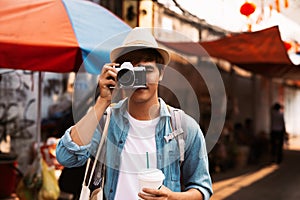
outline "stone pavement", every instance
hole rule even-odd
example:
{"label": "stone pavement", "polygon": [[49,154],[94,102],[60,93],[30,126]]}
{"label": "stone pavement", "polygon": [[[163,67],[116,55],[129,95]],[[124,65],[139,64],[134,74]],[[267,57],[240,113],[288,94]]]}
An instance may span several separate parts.
{"label": "stone pavement", "polygon": [[291,138],[289,145],[285,147],[283,161],[280,165],[269,163],[258,166],[248,166],[243,169],[233,170],[226,172],[212,175],[214,194],[210,200],[276,200],[300,200],[300,137],[296,138]]}

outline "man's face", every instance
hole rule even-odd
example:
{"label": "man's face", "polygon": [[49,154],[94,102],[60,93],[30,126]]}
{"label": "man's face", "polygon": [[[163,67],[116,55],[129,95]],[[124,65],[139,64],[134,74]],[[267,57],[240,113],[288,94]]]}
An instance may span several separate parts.
{"label": "man's face", "polygon": [[131,101],[135,103],[144,103],[148,102],[157,103],[157,99],[158,97],[157,95],[158,83],[160,79],[160,76],[162,76],[162,72],[160,73],[156,63],[154,61],[150,62],[142,62],[138,63],[133,67],[140,66],[144,66],[146,69],[146,79],[147,81],[146,88],[141,88],[133,90],[126,91],[126,93],[130,98]]}

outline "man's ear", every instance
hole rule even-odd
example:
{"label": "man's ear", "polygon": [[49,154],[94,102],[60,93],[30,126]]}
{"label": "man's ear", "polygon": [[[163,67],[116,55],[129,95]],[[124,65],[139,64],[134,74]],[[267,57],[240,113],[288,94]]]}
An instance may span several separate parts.
{"label": "man's ear", "polygon": [[162,67],[160,71],[159,81],[162,81],[165,69],[165,67]]}
{"label": "man's ear", "polygon": [[159,80],[160,81],[162,81],[163,77],[163,75],[160,75]]}

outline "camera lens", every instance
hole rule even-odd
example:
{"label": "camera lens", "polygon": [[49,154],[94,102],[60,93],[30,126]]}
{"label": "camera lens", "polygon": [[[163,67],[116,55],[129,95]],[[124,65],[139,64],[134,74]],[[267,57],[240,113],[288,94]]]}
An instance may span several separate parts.
{"label": "camera lens", "polygon": [[126,87],[127,86],[132,86],[134,82],[134,72],[132,70],[126,69],[122,69],[118,72],[117,77],[119,84]]}

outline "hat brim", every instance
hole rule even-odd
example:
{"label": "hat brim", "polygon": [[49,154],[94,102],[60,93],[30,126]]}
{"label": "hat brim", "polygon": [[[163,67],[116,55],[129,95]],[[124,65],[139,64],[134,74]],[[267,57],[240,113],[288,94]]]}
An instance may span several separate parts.
{"label": "hat brim", "polygon": [[158,47],[153,47],[137,45],[133,45],[135,46],[121,46],[116,48],[111,51],[110,56],[111,62],[115,62],[117,59],[119,57],[123,55],[132,51],[148,48],[152,49],[156,49],[161,55],[163,59],[164,64],[163,62],[162,64],[167,65],[170,61],[170,55],[168,51],[162,48]]}

